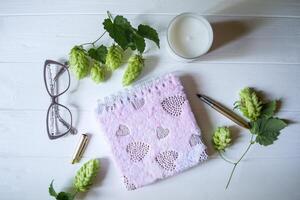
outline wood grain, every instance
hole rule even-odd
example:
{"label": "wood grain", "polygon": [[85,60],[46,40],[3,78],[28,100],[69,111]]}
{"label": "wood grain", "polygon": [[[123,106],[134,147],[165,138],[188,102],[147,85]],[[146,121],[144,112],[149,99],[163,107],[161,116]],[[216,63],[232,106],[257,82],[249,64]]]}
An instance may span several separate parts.
{"label": "wood grain", "polygon": [[[212,24],[214,31],[214,43],[210,53],[202,57],[200,61],[204,62],[223,63],[279,63],[300,64],[300,32],[298,27],[300,26],[300,19],[296,18],[274,18],[252,17],[225,17],[209,16],[208,19]],[[40,62],[46,58],[66,58],[71,47],[75,45],[95,40],[103,31],[101,24],[106,15],[77,15],[73,16],[63,15],[45,16],[12,16],[0,17],[0,29],[3,36],[0,39],[0,63],[23,62]],[[149,24],[158,29],[162,46],[159,52],[154,44],[149,42],[146,50],[148,56],[158,56],[161,62],[166,62],[172,64],[177,62],[171,59],[167,50],[166,31],[169,22],[175,15],[128,15],[126,16],[136,24],[141,23]],[[106,37],[102,40],[104,44],[111,44],[112,41]]]}
{"label": "wood grain", "polygon": [[1,15],[46,15],[69,14],[73,15],[84,14],[104,14],[108,10],[117,13],[134,13],[141,14],[145,13],[158,14],[177,14],[183,12],[196,12],[202,14],[206,14],[223,15],[254,16],[299,17],[300,11],[300,2],[297,0],[287,0],[283,1],[279,0],[215,0],[211,1],[201,0],[177,1],[171,0],[155,0],[149,1],[129,0],[125,1],[109,0],[90,0],[86,1],[76,0],[63,2],[58,0],[46,0],[42,1],[36,0],[25,1],[13,0],[1,2],[0,11]]}
{"label": "wood grain", "polygon": [[[300,93],[300,86],[296,84],[300,75],[300,69],[298,64],[256,64],[227,63],[222,64],[195,62],[197,63],[166,63],[160,61],[156,62],[154,57],[146,57],[146,67],[137,83],[144,81],[169,72],[176,72],[187,86],[191,98],[194,98],[195,93],[199,91],[213,98],[222,102],[231,109],[234,103],[238,98],[238,91],[247,86],[256,88],[259,90],[266,91],[269,98],[281,99],[282,103],[281,111],[300,111],[299,97]],[[45,89],[43,81],[43,62],[39,63],[1,63],[0,68],[10,70],[4,70],[0,75],[1,84],[0,89],[5,98],[0,98],[0,109],[5,110],[46,110],[50,103],[50,99]],[[85,79],[79,82],[72,76],[70,90],[60,98],[60,102],[64,104],[68,104],[71,109],[90,111],[94,109],[96,100],[117,92],[123,90],[121,82],[124,71],[127,66],[123,66],[113,74],[107,82],[98,85],[94,83],[89,79]]]}

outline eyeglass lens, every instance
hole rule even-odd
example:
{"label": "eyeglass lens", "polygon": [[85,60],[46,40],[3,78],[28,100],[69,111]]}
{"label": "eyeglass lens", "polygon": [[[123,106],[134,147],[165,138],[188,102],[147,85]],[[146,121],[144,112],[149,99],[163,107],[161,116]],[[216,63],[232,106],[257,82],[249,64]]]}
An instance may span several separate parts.
{"label": "eyeglass lens", "polygon": [[66,108],[61,105],[57,104],[52,104],[49,109],[47,118],[48,122],[48,128],[49,134],[56,137],[64,134],[68,132],[71,128],[71,122],[72,120],[70,111]]}
{"label": "eyeglass lens", "polygon": [[46,71],[45,75],[46,85],[47,89],[52,96],[56,96],[61,94],[67,90],[69,85],[70,80],[69,79],[69,75],[66,71],[66,70],[65,66],[61,65],[54,64],[52,63],[48,63],[50,64],[46,65]]}
{"label": "eyeglass lens", "polygon": [[[51,137],[56,138],[61,136],[65,134],[70,131],[73,134],[75,134],[75,129],[72,128],[72,116],[70,110],[64,106],[59,104],[56,102],[52,102],[52,103],[48,110],[47,117],[47,126],[48,133]],[[68,89],[70,83],[70,79],[69,74],[65,66],[58,63],[53,62],[49,62],[46,66],[44,75],[46,87],[49,93],[53,97],[57,97],[63,93]]]}

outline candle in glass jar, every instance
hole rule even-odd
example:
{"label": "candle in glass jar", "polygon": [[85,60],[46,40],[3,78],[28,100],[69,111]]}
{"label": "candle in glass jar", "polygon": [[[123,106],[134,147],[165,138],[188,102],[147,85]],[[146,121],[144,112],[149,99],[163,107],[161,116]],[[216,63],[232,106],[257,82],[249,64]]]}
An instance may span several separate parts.
{"label": "candle in glass jar", "polygon": [[167,38],[170,49],[172,54],[178,58],[182,60],[192,60],[204,54],[208,51],[212,44],[213,38],[213,34],[212,29],[210,25],[207,20],[202,17],[195,14],[189,13],[185,13],[175,17],[171,22],[168,28]]}

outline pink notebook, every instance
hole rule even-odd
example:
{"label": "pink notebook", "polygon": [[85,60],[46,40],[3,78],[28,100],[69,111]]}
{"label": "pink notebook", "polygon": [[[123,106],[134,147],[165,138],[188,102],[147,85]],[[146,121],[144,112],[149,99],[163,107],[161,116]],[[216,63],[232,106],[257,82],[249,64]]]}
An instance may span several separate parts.
{"label": "pink notebook", "polygon": [[115,160],[123,176],[123,180],[127,189],[132,190],[165,178],[179,173],[202,162],[207,159],[206,148],[201,139],[201,133],[193,114],[181,83],[179,79],[171,73],[162,77],[146,83],[131,90],[106,98],[104,102],[99,101],[97,109],[97,120],[100,124],[102,131],[106,136],[110,145]]}

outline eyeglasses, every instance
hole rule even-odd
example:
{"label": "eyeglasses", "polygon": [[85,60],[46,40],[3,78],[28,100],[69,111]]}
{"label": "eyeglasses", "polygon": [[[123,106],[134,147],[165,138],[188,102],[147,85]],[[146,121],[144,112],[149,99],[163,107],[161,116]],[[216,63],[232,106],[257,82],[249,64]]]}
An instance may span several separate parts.
{"label": "eyeglasses", "polygon": [[72,134],[76,134],[76,129],[72,127],[72,116],[71,112],[67,107],[63,105],[58,103],[58,97],[65,93],[69,89],[70,85],[70,74],[67,66],[58,62],[51,60],[46,60],[44,66],[44,81],[47,91],[51,98],[51,103],[47,111],[46,123],[47,131],[48,135],[51,140],[56,139],[65,135],[69,132]]}

